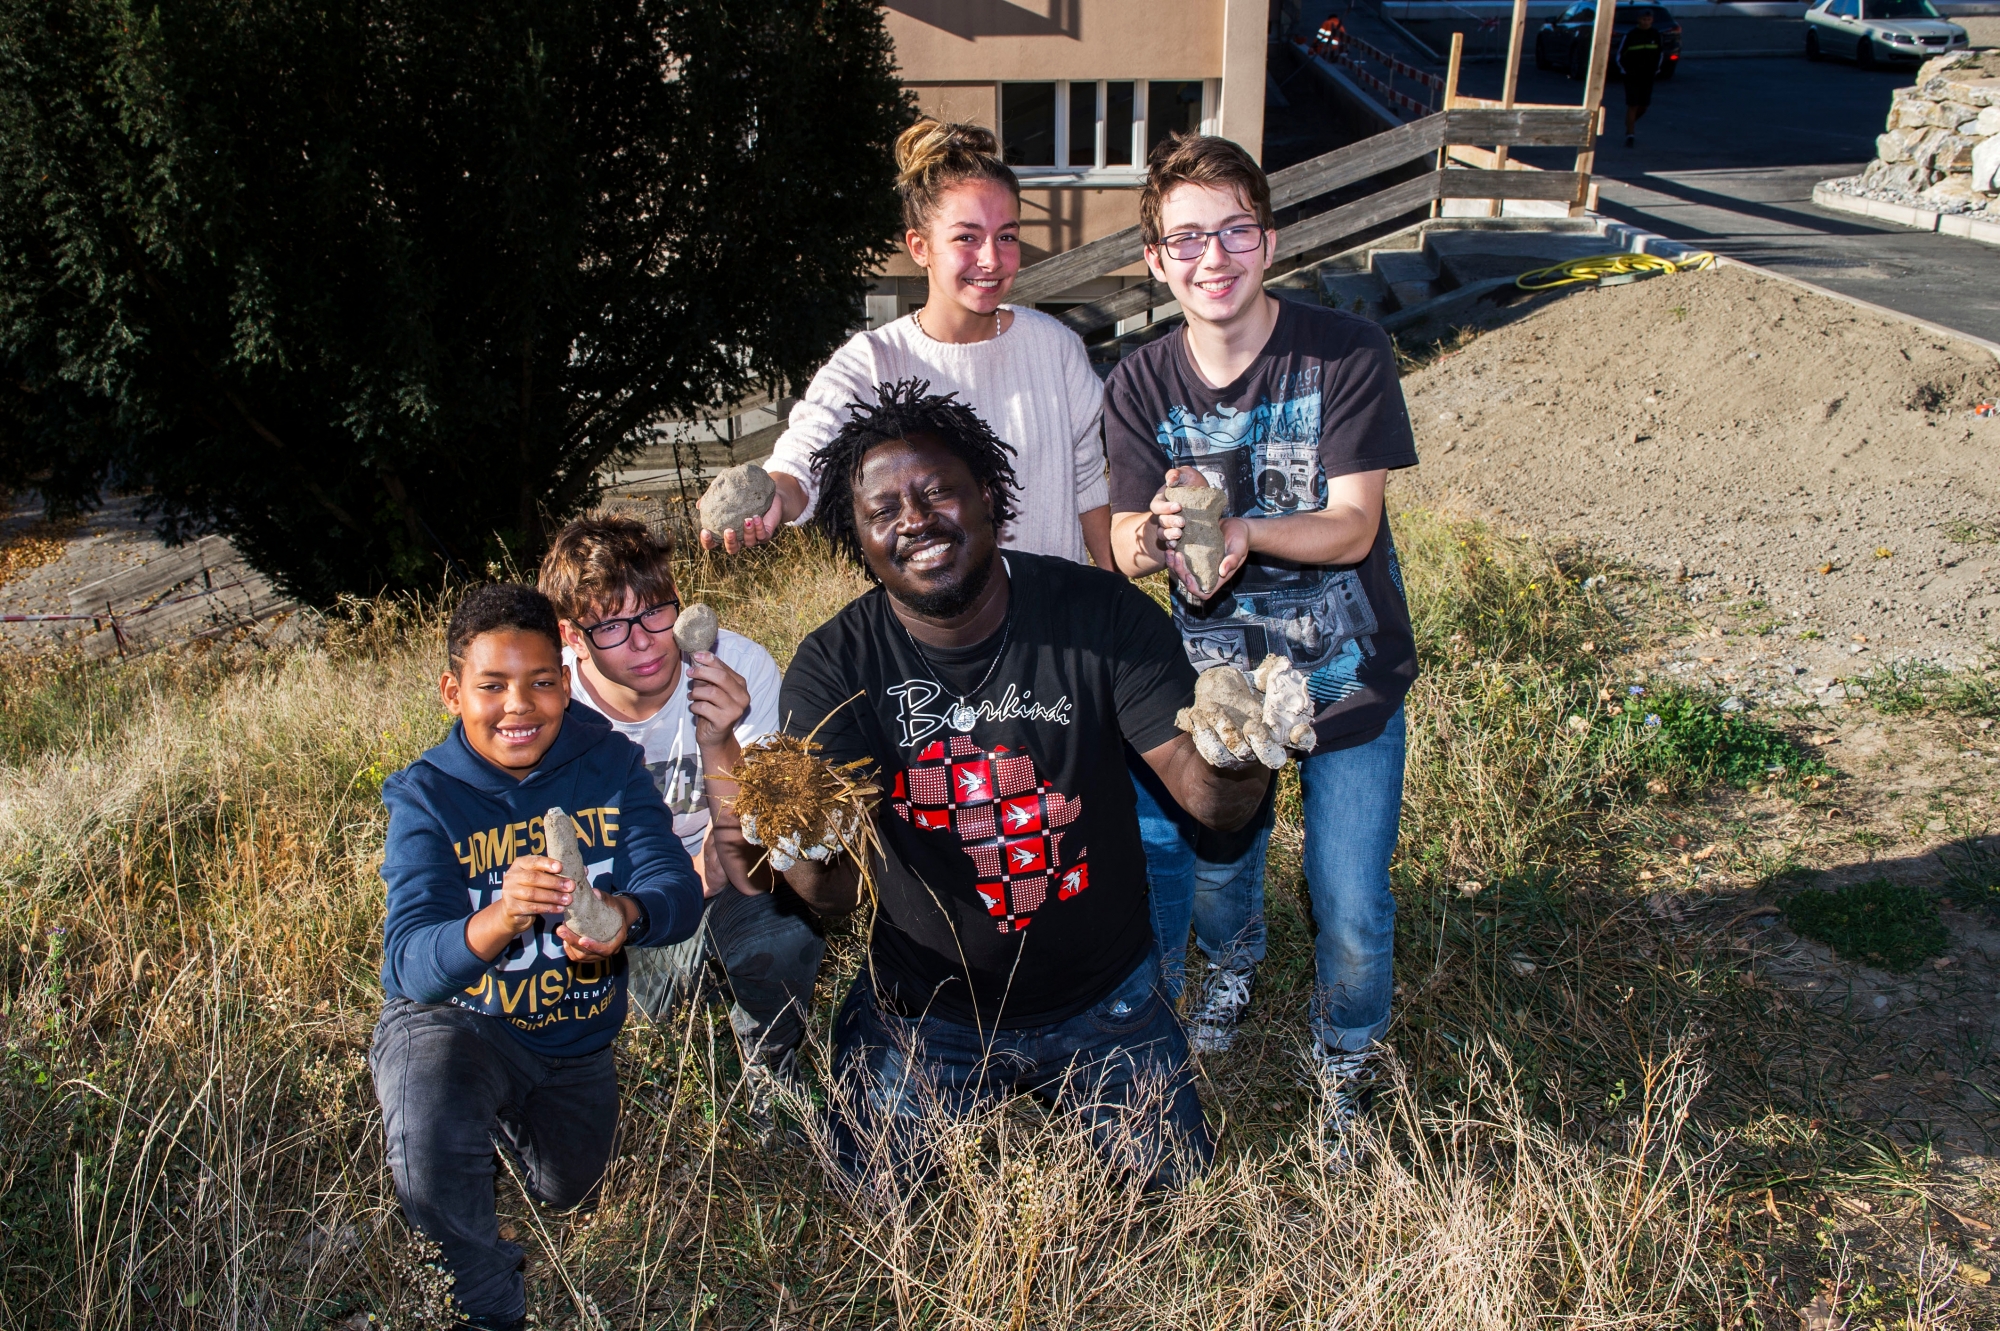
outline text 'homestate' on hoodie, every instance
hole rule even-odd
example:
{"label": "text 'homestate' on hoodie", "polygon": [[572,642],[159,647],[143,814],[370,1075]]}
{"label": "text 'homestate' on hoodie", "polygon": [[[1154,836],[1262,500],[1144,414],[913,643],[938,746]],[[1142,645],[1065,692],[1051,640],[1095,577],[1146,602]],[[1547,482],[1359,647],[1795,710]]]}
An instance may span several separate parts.
{"label": "text 'homestate' on hoodie", "polygon": [[700,884],[644,762],[644,752],[591,709],[571,703],[550,749],[532,773],[520,780],[472,751],[458,722],[444,741],[383,784],[390,820],[382,876],[388,888],[382,980],[386,994],[429,1004],[450,1003],[503,1020],[524,1045],[549,1058],[593,1054],[613,1041],[626,1013],[626,956],[571,963],[556,932],[561,915],[543,916],[489,964],[472,952],[466,941],[466,920],[499,897],[506,870],[518,856],[547,854],[542,815],[556,805],[570,813],[594,887],[631,896],[642,909],[626,943],[658,947],[692,935],[703,907]]}

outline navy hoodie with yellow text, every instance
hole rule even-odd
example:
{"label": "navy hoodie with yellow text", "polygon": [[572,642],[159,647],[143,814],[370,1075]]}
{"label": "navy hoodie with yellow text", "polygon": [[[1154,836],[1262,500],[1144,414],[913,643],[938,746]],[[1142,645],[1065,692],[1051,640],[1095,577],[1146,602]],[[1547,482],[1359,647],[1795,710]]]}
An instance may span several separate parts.
{"label": "navy hoodie with yellow text", "polygon": [[703,907],[700,884],[644,761],[644,753],[593,710],[571,703],[549,752],[531,774],[521,780],[473,752],[458,722],[446,739],[383,785],[390,818],[382,877],[388,886],[382,983],[386,994],[428,1004],[450,1003],[500,1019],[529,1049],[552,1058],[596,1053],[614,1040],[627,1010],[625,953],[605,961],[569,962],[555,931],[561,916],[544,916],[488,964],[466,945],[468,917],[498,898],[506,870],[518,856],[546,854],[542,825],[545,810],[558,805],[571,814],[594,887],[634,897],[642,911],[626,943],[658,947],[692,935]]}

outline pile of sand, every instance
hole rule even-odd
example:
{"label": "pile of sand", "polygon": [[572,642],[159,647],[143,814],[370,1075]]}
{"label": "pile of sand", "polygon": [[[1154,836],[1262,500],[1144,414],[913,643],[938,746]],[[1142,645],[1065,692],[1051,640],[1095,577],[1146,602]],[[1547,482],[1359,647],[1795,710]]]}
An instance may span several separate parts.
{"label": "pile of sand", "polygon": [[1575,535],[1669,578],[1683,579],[1691,601],[1729,600],[1745,616],[1768,615],[1784,632],[1884,644],[1948,659],[2000,638],[2000,418],[1975,417],[1972,407],[2000,396],[2000,368],[1991,354],[1736,266],[1574,294],[1487,335],[1404,380],[1423,465],[1391,480],[1399,497],[1497,517],[1510,528]]}

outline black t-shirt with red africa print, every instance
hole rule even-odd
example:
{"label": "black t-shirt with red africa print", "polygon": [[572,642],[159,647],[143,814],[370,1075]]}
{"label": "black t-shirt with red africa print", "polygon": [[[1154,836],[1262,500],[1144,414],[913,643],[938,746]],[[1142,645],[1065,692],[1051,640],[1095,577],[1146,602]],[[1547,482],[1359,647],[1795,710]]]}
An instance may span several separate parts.
{"label": "black t-shirt with red africa print", "polygon": [[790,734],[812,733],[833,762],[870,759],[885,793],[875,818],[886,852],[872,944],[873,973],[884,1003],[907,1016],[933,1014],[959,1023],[1016,1028],[1055,1024],[1093,1005],[1137,965],[1152,944],[1144,862],[1123,746],[1145,752],[1175,738],[1174,715],[1192,699],[1194,676],[1170,617],[1141,590],[1110,572],[1012,550],[1004,555],[1012,577],[1010,625],[970,648],[916,650],[879,586],[856,600],[804,640],[785,675],[779,711]]}

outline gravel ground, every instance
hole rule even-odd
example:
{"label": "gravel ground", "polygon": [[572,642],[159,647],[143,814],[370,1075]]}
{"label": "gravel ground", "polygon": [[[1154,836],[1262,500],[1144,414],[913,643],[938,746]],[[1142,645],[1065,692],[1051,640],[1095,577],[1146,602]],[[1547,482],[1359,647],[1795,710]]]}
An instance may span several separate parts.
{"label": "gravel ground", "polygon": [[2000,419],[1974,416],[1973,405],[2000,396],[2000,367],[1990,354],[1735,266],[1575,294],[1483,336],[1403,380],[1424,464],[1393,481],[1398,498],[1493,518],[1507,528],[1578,538],[1663,582],[1684,600],[1691,631],[1661,666],[1675,675],[1705,676],[1743,697],[1779,703],[1840,700],[1844,676],[1884,660],[1926,659],[1952,668],[1985,661],[2000,631],[2000,487],[1994,466]]}

